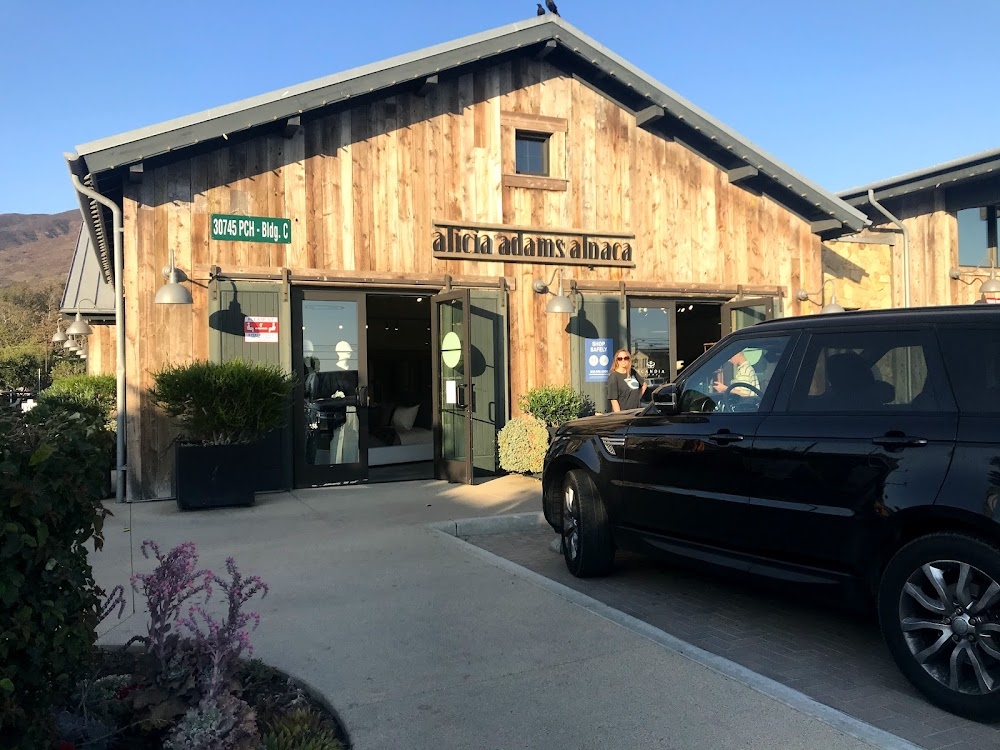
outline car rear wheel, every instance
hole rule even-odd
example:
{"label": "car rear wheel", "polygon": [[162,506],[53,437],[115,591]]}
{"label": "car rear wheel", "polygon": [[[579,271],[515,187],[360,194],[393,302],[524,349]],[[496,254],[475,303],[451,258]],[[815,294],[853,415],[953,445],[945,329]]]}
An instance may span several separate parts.
{"label": "car rear wheel", "polygon": [[563,482],[562,533],[562,550],[568,568],[573,575],[583,578],[608,574],[612,570],[615,550],[605,507],[598,490],[587,473],[579,469],[568,472]]}
{"label": "car rear wheel", "polygon": [[981,720],[1000,718],[1000,550],[985,542],[961,534],[943,533],[918,538],[900,549],[886,567],[879,589],[878,605],[881,628],[890,652],[907,678],[936,705],[957,714]]}

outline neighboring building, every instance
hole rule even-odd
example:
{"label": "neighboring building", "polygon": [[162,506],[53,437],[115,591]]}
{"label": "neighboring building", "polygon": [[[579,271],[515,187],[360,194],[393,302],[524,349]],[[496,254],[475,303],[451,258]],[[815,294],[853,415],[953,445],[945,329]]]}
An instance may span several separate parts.
{"label": "neighboring building", "polygon": [[81,230],[74,251],[60,308],[60,312],[72,320],[78,312],[91,326],[93,333],[85,339],[86,372],[90,374],[115,374],[115,319],[114,291],[112,285],[106,282],[99,266],[99,259],[93,248],[89,233],[85,226]]}
{"label": "neighboring building", "polygon": [[[149,403],[150,374],[169,363],[240,357],[275,363],[297,372],[303,385],[296,396],[290,435],[276,451],[295,487],[415,475],[407,470],[436,455],[442,476],[467,480],[472,472],[496,470],[496,432],[515,409],[518,395],[537,384],[570,382],[605,406],[602,348],[655,346],[658,372],[673,373],[728,330],[778,314],[814,311],[794,299],[798,288],[818,289],[822,281],[821,244],[867,223],[861,212],[807,180],[560,19],[549,15],[82,146],[68,158],[71,171],[124,209],[128,497],[134,500],[172,496],[172,428]],[[111,214],[82,198],[82,207],[101,273],[112,281]],[[172,250],[194,305],[154,305]],[[348,420],[323,413],[325,398],[346,389]],[[449,460],[466,459],[458,473],[443,471]]]}
{"label": "neighboring building", "polygon": [[[997,262],[997,207],[1000,203],[1000,150],[993,150],[842,192],[839,196],[872,219],[872,228],[857,235],[824,244],[824,280],[833,279],[825,291],[835,290],[839,303],[849,308],[884,308],[905,306],[902,233],[869,202],[868,191],[873,189],[875,199],[906,226],[909,232],[910,306],[974,303],[980,298],[979,288]],[[956,268],[961,272],[960,280],[951,279],[950,270]]]}

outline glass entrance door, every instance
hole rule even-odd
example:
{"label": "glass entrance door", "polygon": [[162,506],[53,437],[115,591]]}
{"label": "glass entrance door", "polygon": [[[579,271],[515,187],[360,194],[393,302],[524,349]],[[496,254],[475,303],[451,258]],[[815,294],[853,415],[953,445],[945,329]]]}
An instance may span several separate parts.
{"label": "glass entrance door", "polygon": [[434,391],[435,477],[458,483],[471,483],[473,476],[472,423],[473,401],[471,354],[471,316],[470,294],[467,289],[438,295],[432,298],[432,354]]}
{"label": "glass entrance door", "polygon": [[733,300],[723,305],[722,316],[722,336],[727,335],[732,332],[755,324],[763,321],[773,319],[774,315],[774,299],[769,297],[762,298],[747,298]]}
{"label": "glass entrance door", "polygon": [[293,308],[293,365],[299,376],[295,404],[295,486],[305,487],[366,481],[368,477],[368,396],[365,298],[363,294],[296,290]]}

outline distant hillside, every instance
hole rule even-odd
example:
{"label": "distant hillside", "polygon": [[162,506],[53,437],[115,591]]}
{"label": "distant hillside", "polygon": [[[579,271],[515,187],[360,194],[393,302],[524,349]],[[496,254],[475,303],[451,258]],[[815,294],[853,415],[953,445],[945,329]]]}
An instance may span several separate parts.
{"label": "distant hillside", "polygon": [[36,281],[40,283],[51,281],[65,282],[82,222],[82,217],[78,209],[56,214],[0,214],[0,287],[23,281]]}

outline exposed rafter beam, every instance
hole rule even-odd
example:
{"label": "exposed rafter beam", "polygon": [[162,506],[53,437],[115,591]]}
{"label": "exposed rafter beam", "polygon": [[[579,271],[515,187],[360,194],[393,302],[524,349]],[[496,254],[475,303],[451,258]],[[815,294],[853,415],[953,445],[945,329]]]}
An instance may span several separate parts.
{"label": "exposed rafter beam", "polygon": [[657,105],[653,105],[642,110],[636,113],[636,125],[639,127],[644,127],[663,119],[666,115],[664,108]]}
{"label": "exposed rafter beam", "polygon": [[747,165],[729,170],[727,174],[729,183],[731,184],[735,184],[758,176],[759,170],[752,166]]}
{"label": "exposed rafter beam", "polygon": [[142,183],[144,168],[142,162],[135,164],[129,166],[129,183]]}
{"label": "exposed rafter beam", "polygon": [[296,135],[301,126],[301,120],[300,116],[295,116],[287,119],[284,126],[283,135],[286,139],[290,139]]}
{"label": "exposed rafter beam", "polygon": [[416,92],[416,95],[420,97],[425,97],[438,85],[439,79],[437,74],[425,77]]}
{"label": "exposed rafter beam", "polygon": [[827,219],[825,220],[815,221],[810,224],[811,233],[817,234],[842,229],[843,223],[836,219]]}
{"label": "exposed rafter beam", "polygon": [[543,60],[549,55],[557,49],[558,43],[554,40],[548,40],[545,44],[541,46],[534,56],[535,60]]}

